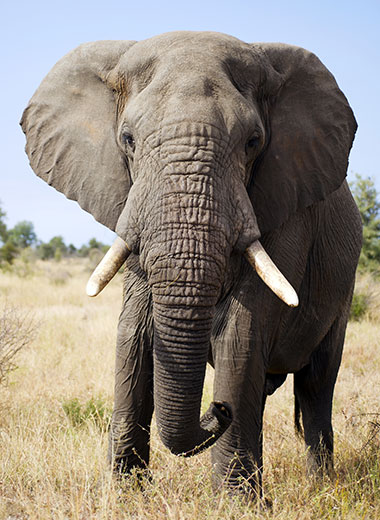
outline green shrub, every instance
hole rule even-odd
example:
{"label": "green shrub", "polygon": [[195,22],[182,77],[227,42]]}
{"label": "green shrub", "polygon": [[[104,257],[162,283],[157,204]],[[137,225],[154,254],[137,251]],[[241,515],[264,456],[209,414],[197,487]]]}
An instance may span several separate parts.
{"label": "green shrub", "polygon": [[72,426],[77,427],[81,427],[87,424],[92,423],[102,430],[107,430],[109,426],[112,412],[105,402],[101,397],[94,398],[92,397],[86,403],[81,403],[78,398],[73,398],[63,402],[62,407]]}
{"label": "green shrub", "polygon": [[369,302],[368,295],[364,293],[354,293],[350,313],[350,320],[355,321],[360,321],[365,315],[368,311],[369,307]]}

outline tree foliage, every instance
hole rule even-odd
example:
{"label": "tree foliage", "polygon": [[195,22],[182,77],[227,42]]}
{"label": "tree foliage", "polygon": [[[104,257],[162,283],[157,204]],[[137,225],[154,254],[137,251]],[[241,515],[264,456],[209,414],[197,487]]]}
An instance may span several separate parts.
{"label": "tree foliage", "polygon": [[54,236],[49,242],[45,243],[41,242],[37,248],[37,252],[41,259],[45,260],[50,258],[54,258],[59,261],[62,257],[66,255],[68,249],[66,245],[62,236]]}
{"label": "tree foliage", "polygon": [[369,178],[364,178],[356,173],[356,179],[350,185],[361,216],[363,225],[363,245],[359,262],[359,267],[363,270],[378,271],[380,262],[380,203],[378,199],[378,194],[373,181]]}
{"label": "tree foliage", "polygon": [[0,241],[1,245],[0,250],[0,265],[11,264],[13,260],[18,254],[18,249],[16,245],[9,239],[9,233],[5,222],[6,214],[0,207]]}
{"label": "tree foliage", "polygon": [[0,241],[3,245],[4,244],[7,238],[7,228],[5,222],[6,213],[0,208]]}
{"label": "tree foliage", "polygon": [[94,238],[91,238],[88,243],[87,245],[82,245],[80,249],[78,251],[78,255],[82,257],[86,257],[90,255],[91,251],[97,250],[102,252],[104,253],[108,250],[109,246],[105,245]]}
{"label": "tree foliage", "polygon": [[12,229],[8,231],[8,239],[18,248],[22,249],[33,246],[37,241],[37,236],[34,230],[34,226],[32,222],[28,221],[21,221],[15,225]]}
{"label": "tree foliage", "polygon": [[37,240],[37,236],[35,232],[33,223],[29,221],[22,221],[18,223],[11,229],[7,229],[5,222],[6,213],[0,208],[0,241],[1,245],[0,250],[0,265],[10,265],[13,261],[21,252],[23,250],[36,244]]}
{"label": "tree foliage", "polygon": [[0,265],[5,264],[11,264],[15,258],[19,255],[20,252],[18,248],[14,245],[12,241],[7,240],[2,246],[0,249]]}

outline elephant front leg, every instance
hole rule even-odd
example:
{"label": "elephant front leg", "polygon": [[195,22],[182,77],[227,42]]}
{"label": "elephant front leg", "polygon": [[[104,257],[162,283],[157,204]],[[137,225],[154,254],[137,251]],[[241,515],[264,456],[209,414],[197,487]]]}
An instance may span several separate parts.
{"label": "elephant front leg", "polygon": [[253,337],[250,328],[251,321],[249,316],[240,316],[248,311],[243,306],[239,306],[239,312],[230,314],[226,321],[228,325],[222,336],[213,339],[213,356],[215,369],[214,390],[214,399],[221,402],[227,402],[231,406],[233,418],[232,424],[212,448],[213,480],[214,488],[224,485],[232,492],[236,492],[244,494],[251,498],[261,496],[262,474],[262,425],[265,400],[265,372],[260,354],[257,349],[253,348]]}
{"label": "elephant front leg", "polygon": [[125,283],[123,308],[119,320],[117,342],[115,372],[115,385],[114,408],[109,439],[109,449],[108,458],[115,472],[120,475],[130,472],[134,468],[141,468],[146,469],[149,462],[150,427],[153,410],[153,383],[152,348],[153,334],[150,291],[145,281],[145,277],[139,268],[135,259],[130,259],[125,275]]}
{"label": "elephant front leg", "polygon": [[232,407],[234,418],[232,423],[228,430],[219,440],[212,449],[213,481],[214,490],[223,486],[227,487],[230,492],[242,494],[251,499],[262,497],[262,469],[263,465],[262,456],[262,421],[265,395],[257,396],[257,401],[247,400],[245,405],[240,406],[232,400]]}

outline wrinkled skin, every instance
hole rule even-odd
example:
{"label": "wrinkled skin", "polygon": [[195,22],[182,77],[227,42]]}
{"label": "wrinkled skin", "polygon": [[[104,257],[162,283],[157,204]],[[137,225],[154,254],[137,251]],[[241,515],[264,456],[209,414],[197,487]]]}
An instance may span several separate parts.
{"label": "wrinkled skin", "polygon": [[[361,241],[361,220],[345,180],[349,152],[356,128],[352,112],[331,75],[314,55],[300,48],[277,44],[246,44],[234,38],[216,33],[170,33],[141,42],[100,42],[83,45],[62,59],[42,83],[24,113],[22,125],[27,137],[27,152],[36,173],[116,232],[134,253],[128,259],[124,282],[124,301],[119,323],[116,358],[115,405],[111,430],[109,456],[116,471],[123,473],[149,464],[149,435],[154,408],[161,440],[173,453],[191,455],[213,444],[212,457],[215,486],[222,482],[251,492],[262,477],[262,416],[266,398],[293,372],[297,410],[301,410],[305,440],[313,467],[332,471],[333,437],[331,415],[333,392],[340,361]],[[258,238],[299,295],[300,305],[293,310],[278,299],[258,277],[241,253]],[[199,420],[202,389],[207,361],[215,367],[214,402],[205,416]]]}

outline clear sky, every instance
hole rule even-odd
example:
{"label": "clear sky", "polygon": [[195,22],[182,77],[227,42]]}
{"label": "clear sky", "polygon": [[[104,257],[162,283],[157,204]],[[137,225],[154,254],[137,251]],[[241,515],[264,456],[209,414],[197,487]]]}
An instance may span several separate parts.
{"label": "clear sky", "polygon": [[317,1],[277,0],[256,1],[252,0],[188,0],[184,1],[152,0],[65,0],[60,2],[52,0],[4,0],[0,11],[1,17],[1,127],[0,199],[2,208],[7,214],[7,226],[11,227],[20,220],[33,221],[38,237],[45,241],[56,235],[63,235],[65,242],[79,246],[94,236],[105,243],[110,243],[115,236],[81,209],[76,203],[68,200],[33,174],[24,151],[25,138],[18,124],[23,110],[42,79],[56,62],[70,50],[83,42],[107,39],[141,40],[160,33],[175,30],[210,30],[227,33],[248,42],[261,41],[276,41],[298,45],[315,52],[333,73],[352,106],[360,127],[350,157],[349,178],[353,179],[353,171],[372,178],[380,191],[380,172],[377,161],[380,151],[380,0],[321,0]]}

